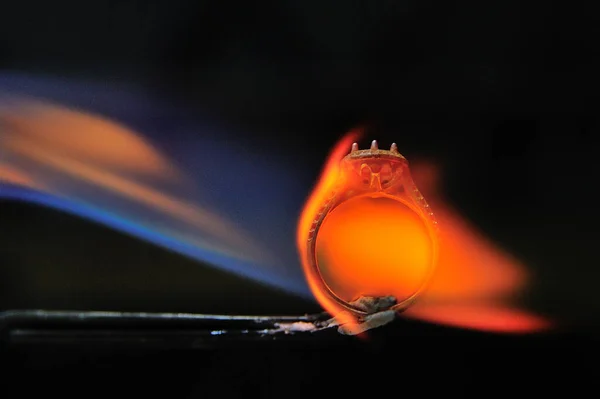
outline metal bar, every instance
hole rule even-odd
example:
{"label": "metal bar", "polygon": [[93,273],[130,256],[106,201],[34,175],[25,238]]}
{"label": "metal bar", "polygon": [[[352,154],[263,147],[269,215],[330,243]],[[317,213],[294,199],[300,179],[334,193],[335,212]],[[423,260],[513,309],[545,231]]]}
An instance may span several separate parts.
{"label": "metal bar", "polygon": [[[77,345],[99,344],[136,346],[202,348],[213,347],[221,343],[241,342],[249,340],[272,340],[276,337],[283,336],[291,339],[316,333],[329,328],[327,321],[330,317],[326,313],[296,316],[242,315],[214,315],[183,313],[169,313],[82,311],[17,310],[0,312],[0,336],[5,344],[12,345],[26,344]],[[336,333],[327,336],[339,336]]]}

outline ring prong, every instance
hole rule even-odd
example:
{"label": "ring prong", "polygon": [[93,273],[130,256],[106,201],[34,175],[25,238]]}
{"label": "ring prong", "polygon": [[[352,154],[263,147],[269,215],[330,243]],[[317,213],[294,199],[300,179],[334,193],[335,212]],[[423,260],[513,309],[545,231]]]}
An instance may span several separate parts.
{"label": "ring prong", "polygon": [[358,148],[358,143],[353,143],[351,147],[351,152],[353,152],[358,151],[359,147]]}
{"label": "ring prong", "polygon": [[373,140],[371,144],[371,145],[370,149],[373,150],[378,150],[378,145],[377,140]]}

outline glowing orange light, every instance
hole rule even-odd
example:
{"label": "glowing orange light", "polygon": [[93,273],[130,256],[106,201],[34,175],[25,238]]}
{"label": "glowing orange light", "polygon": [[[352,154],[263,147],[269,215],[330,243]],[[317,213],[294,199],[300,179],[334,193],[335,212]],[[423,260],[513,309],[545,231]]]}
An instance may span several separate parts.
{"label": "glowing orange light", "polygon": [[11,165],[0,164],[0,182],[3,181],[7,183],[24,186],[31,188],[37,188],[41,187],[40,183],[35,181],[31,176],[21,169],[10,166]]}
{"label": "glowing orange light", "polygon": [[0,109],[0,147],[10,155],[15,164],[5,165],[0,170],[0,180],[37,188],[52,194],[65,195],[55,181],[71,181],[75,192],[91,189],[107,192],[162,213],[187,224],[201,233],[194,240],[215,251],[239,258],[273,262],[267,252],[234,223],[216,212],[162,190],[145,181],[142,177],[152,177],[151,181],[165,181],[172,187],[184,184],[186,188],[193,186],[193,182],[174,166],[173,162],[151,144],[140,134],[118,123],[97,115],[71,109],[55,104],[27,99],[15,102],[6,109]]}
{"label": "glowing orange light", "polygon": [[521,310],[498,304],[471,304],[440,304],[436,305],[418,304],[408,310],[402,315],[426,321],[458,327],[490,332],[505,333],[527,333],[545,330],[551,327],[552,323],[543,318]]}
{"label": "glowing orange light", "polygon": [[413,177],[432,206],[440,226],[440,248],[435,276],[422,300],[427,302],[440,301],[446,302],[464,300],[472,301],[484,299],[504,299],[525,289],[528,277],[525,266],[514,257],[499,248],[445,202],[438,191],[439,179],[439,171],[432,162],[417,162],[412,164]]}
{"label": "glowing orange light", "polygon": [[52,153],[66,155],[88,163],[92,163],[104,169],[112,167],[121,172],[135,172],[172,179],[177,174],[169,162],[140,135],[124,126],[103,117],[45,102],[28,99],[14,102],[12,106],[0,113],[0,117],[5,124],[18,133],[20,139],[35,143]]}
{"label": "glowing orange light", "polygon": [[[305,206],[298,227],[298,246],[307,278],[315,296],[325,309],[333,315],[344,314],[340,305],[330,299],[317,280],[322,278],[327,286],[344,300],[349,301],[359,295],[394,295],[400,300],[414,292],[422,283],[431,254],[431,245],[422,219],[414,212],[392,199],[371,199],[361,198],[347,201],[327,215],[319,231],[317,241],[317,255],[321,271],[320,276],[309,267],[305,241],[315,216],[326,201],[340,172],[339,163],[355,136],[346,137],[338,143],[327,162],[320,180]],[[413,163],[411,169],[414,180],[432,206],[440,227],[439,251],[435,273],[427,288],[412,307],[405,312],[408,317],[466,328],[502,332],[526,332],[549,328],[551,322],[508,305],[515,296],[525,288],[528,277],[524,265],[488,240],[455,211],[443,201],[438,192],[439,173],[435,163]]]}
{"label": "glowing orange light", "polygon": [[399,302],[406,299],[419,290],[424,283],[432,261],[432,248],[428,230],[422,219],[411,209],[396,200],[384,198],[357,198],[343,203],[330,213],[323,223],[317,238],[317,252],[319,268],[326,283],[337,295],[349,302],[362,295],[377,296],[394,295]]}
{"label": "glowing orange light", "polygon": [[340,322],[346,324],[349,331],[357,331],[355,318],[344,310],[344,308],[327,296],[321,289],[318,281],[321,277],[316,274],[314,270],[310,267],[308,249],[306,238],[313,222],[314,216],[319,213],[319,209],[331,193],[334,187],[340,172],[340,167],[339,162],[346,154],[352,142],[358,139],[359,135],[359,131],[352,131],[340,140],[334,148],[329,157],[326,163],[320,178],[311,194],[307,200],[299,219],[297,231],[297,246],[299,250],[300,258],[309,286],[316,298],[324,309],[332,315],[338,317]]}

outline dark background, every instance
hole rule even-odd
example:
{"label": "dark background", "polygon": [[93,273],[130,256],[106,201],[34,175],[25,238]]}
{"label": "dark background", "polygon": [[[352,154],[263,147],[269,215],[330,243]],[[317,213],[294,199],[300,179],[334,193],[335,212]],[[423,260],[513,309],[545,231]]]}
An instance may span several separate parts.
{"label": "dark background", "polygon": [[[140,352],[116,350],[29,348],[12,351],[3,358],[8,372],[33,381],[41,375],[51,375],[50,385],[21,384],[11,377],[10,389],[68,392],[115,394],[122,390],[141,395],[157,393],[171,397],[203,397],[211,392],[241,396],[301,396],[346,394],[364,390],[374,396],[425,393],[473,392],[483,395],[499,391],[517,395],[526,384],[532,392],[593,388],[600,306],[597,231],[599,219],[597,185],[598,73],[598,17],[590,4],[531,4],[518,1],[457,2],[405,1],[165,1],[9,2],[0,11],[0,66],[3,70],[140,85],[195,111],[223,120],[247,133],[237,138],[251,148],[278,151],[290,165],[300,165],[315,179],[332,144],[349,128],[366,123],[370,128],[367,139],[377,138],[384,144],[396,140],[407,158],[431,158],[443,164],[444,191],[455,207],[494,240],[524,260],[538,276],[528,307],[571,324],[568,330],[543,336],[507,337],[406,322],[377,332],[370,343],[341,339],[248,343],[220,349]],[[0,281],[2,308],[107,308],[125,310],[261,313],[300,313],[318,311],[315,305],[207,268],[199,269],[195,263],[100,226],[31,206],[1,202],[0,261],[8,265]],[[19,270],[36,270],[37,279],[24,281]],[[92,275],[93,265],[111,265],[106,274]],[[208,272],[214,285],[201,286]]]}

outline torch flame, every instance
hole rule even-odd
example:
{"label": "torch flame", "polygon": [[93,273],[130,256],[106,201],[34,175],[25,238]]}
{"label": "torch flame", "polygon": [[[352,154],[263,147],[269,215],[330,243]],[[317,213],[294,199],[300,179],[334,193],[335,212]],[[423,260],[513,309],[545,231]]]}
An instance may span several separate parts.
{"label": "torch flame", "polygon": [[312,224],[314,216],[318,213],[320,207],[331,193],[340,173],[340,161],[346,154],[351,144],[359,138],[360,133],[357,129],[346,134],[335,146],[331,152],[319,179],[315,187],[306,202],[298,222],[297,235],[297,245],[299,252],[300,258],[307,281],[312,292],[315,297],[324,309],[330,314],[338,318],[339,323],[346,324],[349,331],[358,331],[356,319],[350,314],[344,311],[344,308],[331,299],[322,291],[318,282],[319,276],[315,274],[310,266],[307,241],[306,240]]}
{"label": "torch flame", "polygon": [[12,135],[12,140],[17,140],[22,143],[33,144],[49,153],[65,157],[75,158],[81,162],[93,164],[103,169],[112,169],[121,173],[136,173],[157,178],[173,179],[178,174],[168,160],[154,148],[142,136],[118,123],[89,113],[31,99],[23,100],[12,99],[11,105],[3,107],[0,117],[3,124],[14,131],[18,131],[18,135]]}
{"label": "torch flame", "polygon": [[525,311],[498,303],[467,303],[463,304],[440,304],[436,305],[418,304],[406,311],[405,316],[430,322],[462,328],[495,333],[531,333],[546,330],[551,327],[551,323],[544,318]]}
{"label": "torch flame", "polygon": [[36,188],[42,187],[41,183],[38,182],[31,176],[25,171],[10,165],[0,163],[0,181],[4,181],[4,182],[25,187]]}
{"label": "torch flame", "polygon": [[2,104],[0,110],[0,197],[23,198],[42,198],[41,203],[61,204],[63,208],[93,219],[100,219],[120,227],[127,226],[127,231],[138,234],[175,250],[212,263],[220,262],[229,270],[276,285],[297,287],[295,282],[286,281],[267,270],[275,267],[276,263],[269,251],[238,224],[207,204],[200,204],[193,200],[201,196],[193,179],[143,135],[118,122],[96,114],[74,109],[54,103],[28,98],[11,98],[9,104]]}
{"label": "torch flame", "polygon": [[[438,192],[439,175],[437,165],[430,162],[420,162],[411,166],[411,173],[416,184],[431,205],[440,227],[439,255],[435,273],[432,280],[413,306],[404,313],[407,317],[459,327],[493,332],[516,333],[540,331],[551,327],[550,321],[511,305],[512,300],[527,287],[529,277],[526,267],[514,257],[500,249],[442,200]],[[379,294],[403,292],[422,275],[419,266],[425,262],[416,262],[413,255],[427,250],[426,246],[416,244],[418,229],[407,230],[403,236],[409,255],[392,245],[391,232],[398,238],[399,229],[391,229],[386,223],[415,225],[414,217],[407,215],[401,220],[393,209],[382,205],[377,210],[369,209],[368,220],[377,214],[379,222],[369,224],[361,223],[361,218],[338,217],[328,219],[328,223],[340,224],[327,228],[338,233],[328,235],[328,256],[344,267],[336,267],[336,281],[342,285],[351,285],[359,280],[371,290],[380,290]],[[341,158],[347,153],[351,143],[357,136],[356,132],[352,132],[337,143],[328,160],[318,183],[306,203],[298,225],[297,243],[305,273],[311,289],[323,308],[335,317],[343,317],[343,322],[357,322],[344,312],[342,308],[324,293],[317,279],[322,278],[309,267],[306,239],[312,222],[320,207],[326,200],[340,172],[339,166]],[[365,234],[370,252],[378,251],[372,256],[347,255],[344,251],[356,253],[360,246],[340,242],[359,233],[355,229],[369,229]],[[365,203],[354,202],[356,209],[347,211],[357,216],[366,213]],[[388,249],[372,243],[390,243]],[[391,264],[399,271],[395,274],[388,270]],[[365,259],[370,259],[370,265],[365,272]],[[349,290],[353,287],[337,287],[338,291]],[[376,274],[385,272],[385,278]],[[379,270],[383,264],[386,270]]]}
{"label": "torch flame", "polygon": [[440,248],[436,273],[427,291],[415,305],[404,313],[405,316],[431,322],[484,331],[507,333],[520,333],[537,332],[549,329],[554,325],[550,320],[521,309],[514,303],[519,294],[525,291],[531,278],[526,266],[519,259],[500,248],[495,244],[445,201],[439,191],[440,173],[438,165],[432,162],[413,162],[413,178],[434,209],[440,228]]}
{"label": "torch flame", "polygon": [[[0,142],[4,148],[22,159],[59,171],[69,176],[170,215],[192,225],[200,226],[223,242],[232,242],[232,247],[247,248],[251,240],[238,234],[237,228],[228,221],[203,208],[155,189],[139,180],[126,177],[126,173],[146,175],[172,183],[180,183],[185,177],[164,156],[145,141],[141,136],[119,124],[95,115],[30,100],[0,114],[4,127]],[[32,187],[39,186],[37,181],[17,171],[15,167],[5,167],[3,180]],[[258,256],[259,251],[254,249],[254,254]]]}

